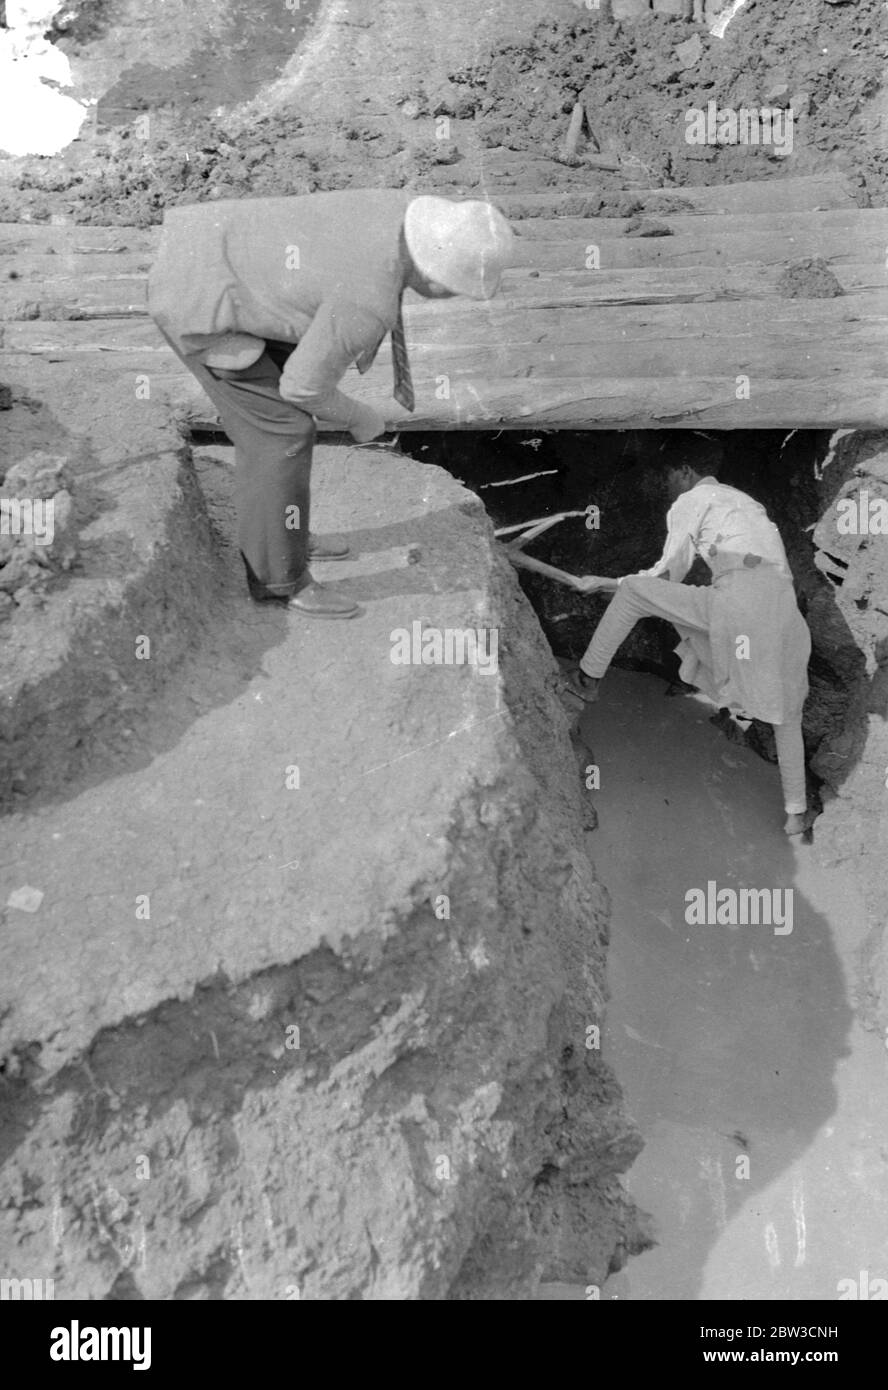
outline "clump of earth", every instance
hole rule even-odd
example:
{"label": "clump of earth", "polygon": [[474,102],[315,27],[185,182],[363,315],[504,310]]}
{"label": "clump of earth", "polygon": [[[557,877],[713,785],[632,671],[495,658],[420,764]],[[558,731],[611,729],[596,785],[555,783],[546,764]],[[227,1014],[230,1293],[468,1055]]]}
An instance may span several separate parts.
{"label": "clump of earth", "polygon": [[844,291],[838,279],[827,263],[822,258],[814,257],[796,261],[787,266],[779,278],[777,284],[777,292],[784,298],[830,298],[843,295]]}

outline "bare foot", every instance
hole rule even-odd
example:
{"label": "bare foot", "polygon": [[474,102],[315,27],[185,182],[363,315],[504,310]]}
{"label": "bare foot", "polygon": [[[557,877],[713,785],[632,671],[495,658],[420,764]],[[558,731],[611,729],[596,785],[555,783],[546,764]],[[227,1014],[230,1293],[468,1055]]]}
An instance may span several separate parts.
{"label": "bare foot", "polygon": [[569,690],[586,704],[596,703],[598,697],[598,690],[600,683],[600,678],[592,678],[585,674],[580,668],[571,674],[569,681]]}
{"label": "bare foot", "polygon": [[784,828],[785,833],[789,836],[801,834],[805,831],[807,824],[807,813],[788,813]]}

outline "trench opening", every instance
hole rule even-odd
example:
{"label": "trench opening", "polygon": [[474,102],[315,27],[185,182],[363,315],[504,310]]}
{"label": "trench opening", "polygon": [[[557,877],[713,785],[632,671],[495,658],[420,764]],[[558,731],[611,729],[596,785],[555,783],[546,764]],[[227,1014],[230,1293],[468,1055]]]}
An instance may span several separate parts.
{"label": "trench opening", "polygon": [[[410,433],[401,437],[400,448],[412,458],[442,467],[479,496],[497,530],[561,512],[587,513],[561,522],[529,544],[526,554],[571,573],[617,576],[652,566],[662,553],[668,503],[661,449],[686,433],[673,431],[511,431]],[[819,547],[811,536],[825,508],[822,467],[830,448],[830,431],[710,431],[725,449],[721,480],[750,494],[764,505],[780,531],[793,574],[800,610],[807,619],[815,594],[821,608],[844,583],[848,560]],[[848,642],[835,651],[814,632],[809,675],[811,688],[804,726],[809,797],[814,810],[819,809],[822,780],[809,764],[824,738],[839,725],[847,729],[857,716],[864,659],[849,662]],[[608,600],[580,595],[546,577],[520,570],[519,581],[557,658],[578,661]],[[657,675],[679,693],[676,631],[667,621],[649,617],[641,621],[615,655],[614,668]],[[720,716],[723,734],[776,764],[773,733],[768,723]],[[707,585],[710,571],[698,559],[686,582]]]}
{"label": "trench opening", "polygon": [[[653,1218],[656,1243],[608,1277],[601,1298],[662,1299],[812,1298],[844,1251],[870,1242],[869,1216],[847,1200],[847,1180],[880,1064],[878,1041],[856,1029],[850,1004],[853,953],[862,941],[866,914],[851,889],[817,868],[818,821],[798,849],[782,833],[782,800],[776,762],[771,725],[728,718],[678,680],[677,633],[665,620],[645,619],[620,648],[596,704],[582,715],[578,771],[601,768],[592,796],[588,851],[611,900],[607,1018],[601,1056],[613,1069],[646,1145],[623,1180],[634,1201]],[[574,574],[624,575],[653,565],[662,552],[668,503],[662,446],[677,432],[511,432],[403,436],[400,447],[418,460],[443,466],[481,498],[497,530],[563,511],[590,514],[567,519],[528,544],[527,554]],[[758,499],[779,528],[813,640],[804,728],[809,802],[815,812],[850,772],[866,739],[866,659],[847,622],[849,608],[871,601],[848,581],[857,561],[831,521],[835,496],[853,483],[855,456],[836,461],[835,436],[823,431],[719,433],[725,459],[719,478]],[[517,571],[556,657],[579,659],[608,600],[578,594],[548,577]],[[686,894],[709,885],[768,903],[774,915],[691,925]],[[846,760],[829,785],[809,765],[843,737]],[[589,1291],[549,1271],[539,1297],[581,1300]],[[812,1257],[806,1236],[806,1205],[821,1214],[823,1248]],[[698,559],[686,582],[709,583],[709,569]],[[850,1116],[835,1139],[837,1112]]]}

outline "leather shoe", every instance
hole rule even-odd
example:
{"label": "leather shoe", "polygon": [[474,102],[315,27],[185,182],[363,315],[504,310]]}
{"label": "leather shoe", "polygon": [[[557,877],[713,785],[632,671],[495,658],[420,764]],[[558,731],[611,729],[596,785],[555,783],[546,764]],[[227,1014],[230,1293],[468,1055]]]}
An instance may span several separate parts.
{"label": "leather shoe", "polygon": [[324,540],[310,533],[308,543],[308,554],[311,559],[338,560],[348,558],[351,550],[347,544]]}
{"label": "leather shoe", "polygon": [[336,618],[351,618],[356,616],[362,611],[354,600],[335,593],[322,584],[312,581],[290,597],[287,608],[311,617]]}

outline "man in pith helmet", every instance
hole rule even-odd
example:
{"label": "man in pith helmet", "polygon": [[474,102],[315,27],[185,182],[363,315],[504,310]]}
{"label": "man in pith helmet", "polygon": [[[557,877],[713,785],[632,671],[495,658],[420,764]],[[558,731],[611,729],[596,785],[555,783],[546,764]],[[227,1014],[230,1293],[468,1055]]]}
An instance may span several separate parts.
{"label": "man in pith helmet", "polygon": [[415,408],[402,319],[402,297],[407,288],[428,299],[461,295],[482,301],[496,294],[502,272],[513,260],[513,232],[494,206],[478,200],[459,201],[392,190],[351,190],[290,197],[235,200],[174,207],[166,213],[158,255],[149,278],[149,310],[164,336],[215,404],[235,449],[239,544],[253,598],[284,601],[294,610],[316,617],[353,617],[359,606],[312,579],[309,558],[344,558],[348,548],[320,541],[309,534],[311,459],[318,418],[349,431],[357,442],[367,442],[384,433],[388,422],[376,408],[352,399],[338,388],[349,365],[366,373],[387,334],[391,335],[395,400],[409,411]]}

